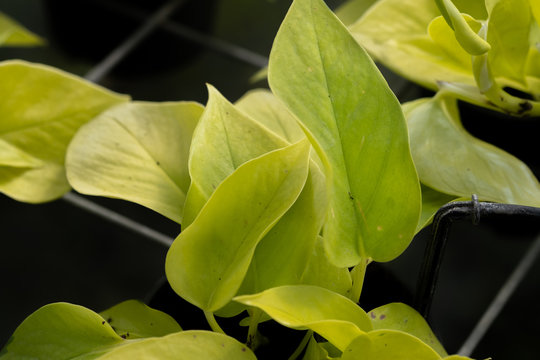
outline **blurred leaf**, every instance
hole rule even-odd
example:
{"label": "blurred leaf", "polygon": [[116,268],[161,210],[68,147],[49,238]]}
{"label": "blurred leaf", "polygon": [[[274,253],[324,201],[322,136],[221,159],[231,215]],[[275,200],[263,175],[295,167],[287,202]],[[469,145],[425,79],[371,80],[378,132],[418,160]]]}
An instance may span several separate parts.
{"label": "blurred leaf", "polygon": [[98,314],[108,322],[117,334],[124,338],[131,339],[151,337],[158,337],[182,331],[181,327],[178,324],[172,317],[160,311],[150,308],[140,301],[134,300],[127,300],[108,309]]}
{"label": "blurred leaf", "polygon": [[380,0],[349,0],[340,5],[334,12],[344,25],[348,26],[352,24],[356,21],[374,4]]}
{"label": "blurred leaf", "polygon": [[278,33],[270,56],[269,82],[274,93],[285,102],[300,121],[326,167],[329,196],[329,209],[324,234],[328,254],[334,264],[342,267],[357,265],[363,257],[371,257],[377,261],[388,261],[399,255],[408,245],[414,233],[420,210],[420,189],[408,146],[407,130],[399,104],[369,57],[321,0],[297,0],[293,4]]}
{"label": "blurred leaf", "polygon": [[[443,80],[471,85],[475,85],[470,63],[465,63],[462,58],[465,53],[460,47],[453,47],[452,53],[460,54],[457,60],[455,56],[448,56],[447,51],[452,46],[440,45],[433,40],[428,33],[428,27],[433,20],[441,15],[433,0],[380,0],[357,22],[350,27],[351,32],[359,43],[377,60],[400,75],[433,90],[437,90],[437,81]],[[449,41],[456,42],[455,38],[444,37]],[[450,28],[445,24],[450,32]]]}
{"label": "blurred leaf", "polygon": [[408,120],[413,158],[422,183],[440,192],[468,198],[474,193],[482,200],[534,206],[540,206],[540,184],[528,167],[521,161],[500,149],[473,137],[464,129],[460,121],[455,98],[438,96],[430,100],[422,99],[410,103],[404,104],[403,108]]}
{"label": "blurred leaf", "polygon": [[354,360],[358,359],[367,360],[441,360],[441,357],[432,349],[417,338],[413,336],[403,332],[392,330],[376,330],[366,334],[362,335],[355,339],[343,352],[342,360]]}
{"label": "blurred leaf", "polygon": [[44,44],[44,40],[35,34],[26,29],[21,25],[6,15],[0,12],[0,46],[35,46]]}
{"label": "blurred leaf", "polygon": [[[3,149],[10,148],[5,160],[0,160],[0,191],[17,200],[35,203],[49,201],[60,197],[70,189],[65,175],[64,162],[67,146],[79,127],[113,105],[128,101],[128,97],[113,93],[79,78],[50,67],[18,61],[7,61],[0,64],[0,95],[3,99],[0,103],[0,139]],[[15,162],[24,163],[26,167],[9,166]],[[13,159],[14,155],[22,155],[18,162]]]}
{"label": "blurred leaf", "polygon": [[203,110],[202,106],[196,103],[186,102],[153,103],[135,102],[121,105],[107,111],[80,129],[69,146],[66,161],[67,176],[71,185],[80,193],[118,198],[139,203],[177,222],[182,221],[182,210],[190,182],[187,166],[192,133]]}
{"label": "blurred leaf", "polygon": [[326,360],[331,359],[327,351],[322,347],[318,343],[313,336],[312,336],[305,350],[304,356],[303,356],[302,360]]}
{"label": "blurred leaf", "polygon": [[269,153],[248,162],[241,166],[221,183],[204,207],[195,221],[180,234],[169,250],[166,261],[166,272],[168,280],[174,290],[185,299],[206,311],[215,311],[227,304],[239,288],[247,271],[257,244],[272,227],[295,202],[305,184],[308,172],[309,143],[305,140],[296,144]]}
{"label": "blurred leaf", "polygon": [[337,347],[342,350],[356,337],[372,329],[371,323],[365,312],[356,304],[347,298],[324,288],[307,285],[295,285],[278,287],[267,290],[258,294],[241,296],[233,299],[244,304],[260,308],[282,325],[296,329],[310,329],[318,333]]}
{"label": "blurred leaf", "polygon": [[371,319],[374,330],[399,330],[416,337],[432,348],[441,356],[447,356],[446,351],[435,336],[424,318],[414,309],[402,303],[392,303],[374,309],[368,313]]}
{"label": "blurred leaf", "polygon": [[529,49],[529,32],[531,25],[531,13],[528,0],[487,0],[486,4],[488,8],[489,16],[487,28],[487,40],[491,45],[492,49],[488,55],[488,60],[495,78],[504,77],[515,81],[524,85],[525,80],[524,77],[525,66]]}

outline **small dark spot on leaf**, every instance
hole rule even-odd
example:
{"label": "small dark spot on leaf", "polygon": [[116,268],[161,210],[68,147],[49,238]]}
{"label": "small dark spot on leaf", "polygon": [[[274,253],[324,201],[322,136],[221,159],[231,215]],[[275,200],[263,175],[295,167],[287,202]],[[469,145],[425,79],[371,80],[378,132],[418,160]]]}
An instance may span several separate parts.
{"label": "small dark spot on leaf", "polygon": [[124,334],[119,336],[121,336],[121,338],[125,339],[128,337]]}
{"label": "small dark spot on leaf", "polygon": [[196,338],[198,336],[196,335],[192,335],[193,338]]}
{"label": "small dark spot on leaf", "polygon": [[112,319],[110,316],[106,321],[110,323],[112,320]]}
{"label": "small dark spot on leaf", "polygon": [[225,347],[225,346],[222,342],[221,347]]}
{"label": "small dark spot on leaf", "polygon": [[504,97],[500,96],[500,101],[503,102],[504,102]]}
{"label": "small dark spot on leaf", "polygon": [[242,349],[242,352],[245,352],[246,350],[246,348],[244,346]]}
{"label": "small dark spot on leaf", "polygon": [[521,114],[524,112],[529,111],[533,108],[532,104],[528,101],[526,100],[524,101],[519,103],[519,105],[520,109],[518,113]]}
{"label": "small dark spot on leaf", "polygon": [[158,161],[156,161],[156,165],[159,166],[160,166],[160,162]]}
{"label": "small dark spot on leaf", "polygon": [[386,318],[386,316],[387,315],[383,314],[381,315],[380,316],[380,320],[382,320]]}
{"label": "small dark spot on leaf", "polygon": [[376,315],[372,312],[370,312],[370,317],[373,319],[377,318],[376,317]]}
{"label": "small dark spot on leaf", "polygon": [[223,279],[220,277],[218,277],[218,280],[221,281]]}
{"label": "small dark spot on leaf", "polygon": [[105,321],[106,320],[102,321],[102,325],[103,325],[107,322]]}
{"label": "small dark spot on leaf", "polygon": [[150,326],[153,326],[153,323],[151,321]]}
{"label": "small dark spot on leaf", "polygon": [[354,198],[352,194],[350,193],[352,192],[348,192],[348,197],[349,195],[350,200],[354,200]]}

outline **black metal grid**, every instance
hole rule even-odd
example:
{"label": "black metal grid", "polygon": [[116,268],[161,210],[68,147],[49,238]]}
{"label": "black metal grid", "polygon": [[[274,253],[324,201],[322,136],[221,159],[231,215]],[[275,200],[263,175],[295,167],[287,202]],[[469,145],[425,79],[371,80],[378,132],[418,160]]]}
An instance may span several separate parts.
{"label": "black metal grid", "polygon": [[[101,83],[112,70],[134,49],[148,36],[158,28],[163,29],[177,36],[211,50],[258,68],[266,66],[267,58],[245,48],[199,32],[169,19],[171,15],[184,4],[187,0],[171,0],[154,12],[150,14],[126,4],[118,4],[114,2],[100,1],[102,5],[123,15],[141,21],[141,26],[128,37],[102,60],[86,73],[85,78],[96,83]],[[457,203],[442,208],[435,218],[434,234],[426,249],[423,267],[419,277],[416,303],[419,310],[427,317],[434,292],[434,287],[451,222],[456,219],[472,215],[474,223],[479,220],[480,214],[487,215],[494,204],[480,203],[474,197],[472,202]],[[502,286],[494,299],[463,344],[458,353],[465,356],[470,356],[516,289],[535,260],[540,250],[540,235],[533,242],[523,256],[506,282]],[[167,247],[172,243],[172,238],[127,217],[72,192],[64,195],[63,200],[77,207],[83,209]],[[531,212],[538,216],[538,209],[532,208]],[[400,88],[407,90],[401,82]]]}

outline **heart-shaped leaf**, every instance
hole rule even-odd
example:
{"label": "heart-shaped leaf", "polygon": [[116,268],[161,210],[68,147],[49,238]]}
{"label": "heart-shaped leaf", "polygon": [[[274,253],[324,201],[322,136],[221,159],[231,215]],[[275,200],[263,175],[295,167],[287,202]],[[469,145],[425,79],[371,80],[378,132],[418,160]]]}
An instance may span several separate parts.
{"label": "heart-shaped leaf", "polygon": [[141,204],[177,222],[181,222],[183,206],[190,182],[188,170],[188,158],[192,134],[203,109],[200,104],[188,102],[149,103],[143,102],[134,102],[118,106],[105,112],[79,130],[69,147],[66,160],[67,177],[70,183],[76,190],[84,194],[104,196],[123,199]]}
{"label": "heart-shaped leaf", "polygon": [[[79,127],[112,106],[127,101],[128,97],[113,93],[77,77],[46,66],[18,61],[7,61],[0,64],[0,95],[3,99],[0,103],[0,140],[2,148],[12,147],[5,157],[9,160],[0,160],[0,191],[17,200],[36,203],[54,200],[70,190],[65,174],[64,161],[68,144]],[[24,167],[8,165],[13,163],[15,154],[22,155],[19,161],[25,163]]]}
{"label": "heart-shaped leaf", "polygon": [[366,52],[358,45],[344,26],[321,0],[295,0],[276,37],[271,53],[269,67],[269,82],[274,93],[283,100],[300,121],[326,167],[329,203],[324,235],[328,253],[333,263],[341,267],[357,265],[363,257],[371,257],[378,261],[388,261],[400,254],[408,245],[414,234],[420,211],[420,188],[410,154],[406,126],[399,104]]}
{"label": "heart-shaped leaf", "polygon": [[242,282],[252,258],[255,248],[260,240],[295,202],[305,184],[308,172],[310,146],[308,140],[303,141],[269,153],[245,163],[222,182],[203,208],[194,222],[181,233],[169,250],[166,261],[166,275],[173,289],[181,296],[205,311],[215,311],[226,305],[236,293]]}

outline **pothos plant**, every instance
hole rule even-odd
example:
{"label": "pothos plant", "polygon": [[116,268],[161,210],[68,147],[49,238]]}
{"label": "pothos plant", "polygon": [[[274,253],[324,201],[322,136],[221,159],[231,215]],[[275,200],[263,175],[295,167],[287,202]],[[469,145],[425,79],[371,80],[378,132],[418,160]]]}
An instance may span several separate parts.
{"label": "pothos plant", "polygon": [[[177,294],[202,310],[213,331],[183,330],[171,317],[135,301],[127,301],[98,314],[80,306],[64,303],[48,304],[25,319],[1,351],[0,358],[85,359],[151,358],[170,359],[253,359],[259,341],[258,324],[272,320],[292,329],[309,330],[291,359],[380,359],[455,360],[468,358],[448,355],[422,317],[406,304],[391,303],[366,312],[357,305],[368,264],[392,260],[403,252],[417,231],[429,221],[441,199],[448,201],[464,193],[421,188],[410,149],[407,125],[400,105],[370,58],[343,23],[319,0],[295,0],[278,32],[270,55],[268,77],[271,90],[254,90],[232,104],[210,85],[207,106],[191,102],[148,103],[135,101],[49,67],[18,61],[0,63],[0,93],[5,94],[0,104],[0,192],[26,202],[42,202],[57,199],[72,188],[82,193],[123,199],[139,203],[181,224],[183,229],[170,248],[165,262],[167,279]],[[219,318],[244,314],[245,338],[235,339],[223,333]],[[531,193],[538,202],[538,182],[533,178],[536,192]],[[501,171],[512,171],[505,163]],[[480,181],[463,177],[475,185]],[[512,177],[503,180],[512,185]]]}

